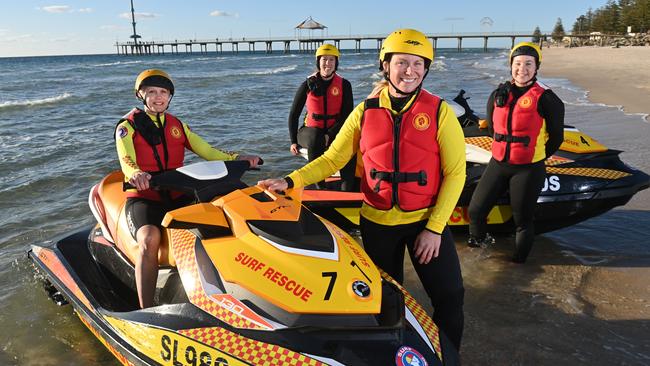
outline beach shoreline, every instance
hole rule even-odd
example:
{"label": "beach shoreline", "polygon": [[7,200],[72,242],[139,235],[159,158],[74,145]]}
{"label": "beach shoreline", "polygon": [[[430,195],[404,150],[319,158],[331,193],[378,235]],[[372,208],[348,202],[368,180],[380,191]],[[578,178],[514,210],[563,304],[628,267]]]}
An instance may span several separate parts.
{"label": "beach shoreline", "polygon": [[542,64],[539,73],[541,77],[565,78],[580,87],[588,91],[588,99],[592,102],[621,107],[626,114],[642,114],[647,121],[650,113],[650,82],[650,64],[646,61],[650,59],[650,47],[640,47],[576,47],[572,48],[552,47],[542,49]]}

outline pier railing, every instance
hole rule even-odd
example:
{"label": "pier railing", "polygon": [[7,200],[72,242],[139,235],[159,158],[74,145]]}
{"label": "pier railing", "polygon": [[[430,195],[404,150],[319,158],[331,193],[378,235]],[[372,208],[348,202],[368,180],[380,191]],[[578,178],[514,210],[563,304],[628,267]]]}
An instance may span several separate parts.
{"label": "pier railing", "polygon": [[[325,42],[333,43],[339,49],[341,42],[354,42],[353,49],[357,52],[361,50],[361,42],[366,41],[374,42],[378,51],[386,34],[371,34],[369,35],[332,35],[299,37],[231,37],[223,38],[219,37],[211,39],[193,39],[157,41],[140,41],[116,42],[117,53],[125,55],[149,55],[170,53],[175,54],[182,53],[194,53],[197,47],[199,53],[207,53],[211,51],[219,53],[224,53],[224,45],[230,45],[230,52],[239,53],[240,45],[247,46],[247,51],[256,52],[256,45],[262,44],[265,53],[273,53],[273,44],[280,44],[283,53],[290,53],[292,49],[292,44],[297,45],[297,52],[312,52]],[[461,52],[463,45],[463,40],[470,39],[483,39],[483,51],[488,50],[488,40],[496,38],[509,38],[513,47],[517,39],[531,39],[533,35],[526,32],[478,32],[474,33],[448,33],[426,34],[431,39],[434,49],[438,47],[438,40],[455,39],[457,43],[457,50]],[[540,46],[550,37],[545,34],[540,37]],[[576,35],[571,37],[588,37],[588,35]],[[601,35],[601,37],[608,37],[608,35]]]}

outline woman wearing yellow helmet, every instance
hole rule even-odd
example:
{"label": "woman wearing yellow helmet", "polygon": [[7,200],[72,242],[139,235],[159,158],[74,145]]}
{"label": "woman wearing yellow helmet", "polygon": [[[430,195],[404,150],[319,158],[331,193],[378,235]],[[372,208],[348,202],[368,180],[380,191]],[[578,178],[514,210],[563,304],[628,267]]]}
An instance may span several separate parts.
{"label": "woman wearing yellow helmet", "polygon": [[404,278],[403,268],[404,252],[406,247],[417,273],[432,302],[434,310],[433,318],[458,350],[460,346],[463,328],[463,304],[464,290],[459,262],[451,232],[446,226],[462,191],[465,179],[465,159],[463,133],[453,109],[443,100],[420,87],[433,57],[432,45],[423,33],[410,29],[401,29],[390,34],[386,39],[380,53],[381,68],[388,81],[356,107],[345,122],[336,138],[322,157],[291,173],[283,179],[267,179],[258,183],[271,190],[283,190],[293,187],[300,187],[320,181],[344,165],[359,152],[363,161],[363,174],[361,178],[361,190],[364,200],[361,210],[361,232],[365,250],[376,264],[399,282]]}
{"label": "woman wearing yellow helmet", "polygon": [[[353,108],[353,97],[351,83],[337,74],[340,52],[333,44],[322,44],[315,53],[317,70],[304,81],[297,90],[289,115],[288,124],[291,143],[290,150],[293,155],[298,155],[301,146],[307,148],[309,161],[312,161],[322,155],[333,140]],[[341,189],[345,191],[352,191],[355,187],[355,177],[356,159],[351,159],[341,170]],[[303,125],[299,128],[299,121],[302,110],[306,105],[306,112]]]}
{"label": "woman wearing yellow helmet", "polygon": [[516,229],[514,262],[521,263],[526,261],[534,241],[534,209],[545,180],[545,160],[556,152],[563,140],[564,112],[564,104],[554,92],[535,78],[543,57],[539,45],[529,42],[521,42],[513,47],[509,56],[511,80],[500,85],[490,96],[487,103],[487,118],[489,134],[493,137],[492,150],[492,157],[472,197],[469,208],[470,223],[468,245],[472,247],[486,247],[494,243],[494,239],[486,231],[486,218],[492,207],[504,192],[509,189],[511,206]]}
{"label": "woman wearing yellow helmet", "polygon": [[116,146],[119,160],[125,179],[137,189],[127,191],[127,200],[125,206],[126,219],[132,236],[138,243],[140,250],[135,265],[136,284],[140,306],[144,308],[153,305],[154,295],[158,270],[158,253],[161,235],[159,226],[166,212],[179,207],[187,202],[179,192],[167,192],[162,194],[149,188],[149,181],[152,175],[163,171],[177,168],[183,165],[185,149],[189,149],[206,160],[248,160],[253,167],[259,163],[259,157],[226,152],[212,147],[175,116],[167,112],[168,107],[174,93],[174,85],[169,75],[162,70],[150,69],[140,73],[135,82],[136,97],[143,102],[144,110],[135,108],[121,118],[115,129]]}

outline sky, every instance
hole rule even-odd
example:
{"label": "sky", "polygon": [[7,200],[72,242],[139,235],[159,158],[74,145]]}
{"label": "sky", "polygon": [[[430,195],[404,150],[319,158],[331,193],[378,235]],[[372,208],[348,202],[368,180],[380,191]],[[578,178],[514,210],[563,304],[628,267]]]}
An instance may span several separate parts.
{"label": "sky", "polygon": [[[388,34],[397,28],[413,28],[428,33],[499,32],[532,32],[537,25],[544,32],[551,32],[558,18],[562,19],[565,30],[569,31],[577,17],[585,13],[589,8],[596,9],[604,5],[606,0],[595,1],[581,0],[512,1],[458,0],[453,1],[421,0],[330,0],[322,1],[292,0],[245,0],[233,1],[187,0],[183,1],[165,0],[134,0],[137,31],[144,41],[256,37],[309,36],[308,31],[297,32],[294,27],[310,16],[328,27],[324,32],[312,31],[313,36]],[[129,0],[2,0],[0,7],[0,57],[116,53],[115,43],[129,41],[132,31]],[[342,48],[355,46],[353,42],[344,43]],[[282,49],[281,44],[275,44],[273,48]],[[455,41],[446,46],[454,47]],[[464,41],[463,45],[472,46]]]}

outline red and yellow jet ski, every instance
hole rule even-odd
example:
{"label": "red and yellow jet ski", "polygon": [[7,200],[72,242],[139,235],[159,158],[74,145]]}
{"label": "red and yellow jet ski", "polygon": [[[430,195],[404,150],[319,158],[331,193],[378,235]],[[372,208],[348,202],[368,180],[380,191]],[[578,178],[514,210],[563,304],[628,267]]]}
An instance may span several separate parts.
{"label": "red and yellow jet ski", "polygon": [[285,196],[241,183],[241,177],[250,166],[244,161],[198,163],[155,176],[151,186],[188,193],[195,203],[167,213],[162,223],[164,237],[159,254],[160,267],[154,308],[139,309],[135,287],[133,262],[137,248],[128,231],[124,213],[125,198],[122,172],[112,172],[91,190],[88,200],[98,223],[45,244],[32,246],[29,255],[49,282],[49,294],[60,304],[70,302],[81,320],[123,365],[190,365],[194,366],[275,365],[451,365],[459,363],[457,352],[423,309],[405,289],[376,267],[359,244],[344,231],[313,213],[301,204],[301,191],[289,190]]}
{"label": "red and yellow jet ski", "polygon": [[[625,205],[637,192],[650,187],[650,175],[626,165],[619,157],[621,151],[608,148],[585,133],[567,125],[564,131],[564,141],[557,153],[546,161],[546,180],[542,191],[538,198],[535,214],[535,233],[542,233],[570,226],[601,214],[615,207]],[[466,232],[469,221],[468,208],[471,197],[490,159],[492,138],[488,134],[486,125],[470,108],[464,95],[465,91],[461,90],[450,104],[455,109],[464,132],[467,163],[467,179],[458,203],[448,222],[451,228],[461,228]],[[359,222],[359,210],[362,200],[361,193],[341,192],[337,190],[336,178],[332,178],[324,190],[305,189],[302,202],[312,211],[345,229],[355,228]],[[514,224],[508,195],[504,194],[499,200],[488,216],[489,232],[514,233]]]}

